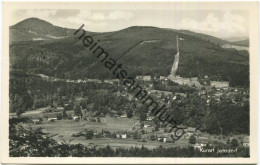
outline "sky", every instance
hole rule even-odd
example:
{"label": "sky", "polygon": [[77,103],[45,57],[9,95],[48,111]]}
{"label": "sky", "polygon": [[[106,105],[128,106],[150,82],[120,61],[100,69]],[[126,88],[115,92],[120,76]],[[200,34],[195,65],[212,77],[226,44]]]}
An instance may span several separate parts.
{"label": "sky", "polygon": [[85,26],[85,30],[96,32],[106,32],[120,30],[132,26],[153,26],[162,28],[183,29],[207,34],[221,38],[240,37],[248,37],[249,33],[249,19],[248,21],[249,13],[245,10],[190,10],[158,9],[154,10],[150,9],[143,9],[137,8],[139,9],[19,9],[12,13],[11,26],[27,18],[36,17],[49,22],[57,26],[76,29],[80,27],[83,23]]}

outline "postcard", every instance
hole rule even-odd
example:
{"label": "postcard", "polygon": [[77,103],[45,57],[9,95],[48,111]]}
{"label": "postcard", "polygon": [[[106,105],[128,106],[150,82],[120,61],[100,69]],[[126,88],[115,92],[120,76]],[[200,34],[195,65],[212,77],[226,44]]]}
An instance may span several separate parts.
{"label": "postcard", "polygon": [[257,163],[257,136],[258,46],[258,2],[150,2],[3,2],[3,26],[1,132],[1,163],[46,164],[84,164],[89,163],[116,164],[120,163],[135,164],[186,164],[195,163],[226,164],[231,163],[248,164]]}

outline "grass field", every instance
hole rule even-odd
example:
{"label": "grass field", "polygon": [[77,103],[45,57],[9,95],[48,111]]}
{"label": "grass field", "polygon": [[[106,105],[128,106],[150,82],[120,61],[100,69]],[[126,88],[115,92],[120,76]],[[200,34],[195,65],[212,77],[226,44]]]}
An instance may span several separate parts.
{"label": "grass field", "polygon": [[[32,124],[32,128],[37,128],[42,127],[44,132],[49,133],[53,135],[58,134],[52,138],[56,139],[59,142],[65,141],[68,142],[72,139],[71,144],[76,144],[80,143],[84,145],[88,145],[92,143],[98,147],[104,147],[108,145],[113,148],[121,147],[125,148],[136,147],[140,147],[143,145],[148,148],[156,148],[162,145],[163,147],[186,146],[188,145],[188,141],[184,139],[179,139],[175,144],[168,143],[164,143],[155,141],[151,141],[147,139],[147,142],[140,142],[131,138],[121,139],[100,138],[88,139],[84,137],[79,137],[73,138],[72,135],[80,132],[86,129],[91,130],[98,132],[102,130],[107,130],[111,132],[120,131],[131,131],[133,126],[137,121],[137,119],[119,118],[115,118],[107,116],[108,117],[101,118],[101,123],[88,121],[79,120],[81,121],[69,120],[60,120],[53,122],[46,121],[41,124]],[[140,125],[135,126],[140,128]]]}
{"label": "grass field", "polygon": [[[118,131],[122,131],[133,132],[141,127],[139,122],[136,126],[135,123],[138,123],[138,119],[134,117],[130,119],[128,118],[119,118],[111,117],[107,115],[106,117],[101,117],[101,122],[96,122],[81,120],[78,121],[74,120],[57,120],[54,122],[47,121],[46,119],[40,124],[31,123],[32,128],[43,128],[43,131],[52,135],[57,135],[53,137],[53,138],[60,142],[64,141],[68,142],[72,140],[70,143],[75,144],[79,143],[87,146],[92,143],[98,147],[104,147],[108,145],[113,148],[121,147],[125,148],[136,147],[140,147],[143,145],[150,149],[159,147],[160,145],[164,147],[184,147],[189,145],[188,139],[182,138],[178,140],[173,143],[165,143],[154,141],[149,140],[149,138],[152,134],[156,134],[159,136],[164,134],[163,128],[156,132],[152,133],[151,128],[147,128],[143,129],[148,132],[142,135],[142,139],[146,139],[147,142],[141,142],[137,140],[132,138],[120,139],[113,139],[105,137],[91,139],[87,139],[84,137],[77,137],[73,138],[72,135],[81,132],[85,130],[92,130],[95,132],[101,132],[103,128],[103,130],[107,130],[112,133]],[[25,112],[22,116],[27,117],[32,117],[36,118],[48,114],[55,114],[61,112],[45,113],[42,112],[46,109],[42,108],[34,111],[29,111]],[[222,143],[226,143],[228,137],[220,138],[220,135],[211,135],[204,132],[202,136],[206,138],[210,141],[217,141]],[[233,138],[241,139],[241,135],[233,135]],[[74,111],[67,111],[68,114],[72,114]],[[10,117],[17,116],[10,113]],[[132,130],[134,125],[136,129]]]}
{"label": "grass field", "polygon": [[80,120],[81,121],[69,120],[58,120],[54,122],[52,122],[46,121],[40,124],[34,125],[36,124],[32,124],[32,127],[42,127],[45,131],[49,133],[62,135],[67,138],[67,133],[70,136],[75,133],[77,133],[84,130],[85,129],[96,131],[98,132],[102,130],[109,130],[110,132],[119,131],[131,131],[132,125],[138,121],[135,119],[121,118],[103,117],[105,118],[101,118],[101,122],[95,122]]}

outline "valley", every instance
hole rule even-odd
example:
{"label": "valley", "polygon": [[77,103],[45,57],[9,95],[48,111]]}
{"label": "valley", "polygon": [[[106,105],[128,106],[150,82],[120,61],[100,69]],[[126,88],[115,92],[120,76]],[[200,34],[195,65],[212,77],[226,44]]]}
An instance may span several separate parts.
{"label": "valley", "polygon": [[[10,130],[12,137],[21,136],[27,136],[27,134],[15,134],[20,131],[27,131],[29,136],[37,134],[37,138],[50,139],[55,145],[63,147],[88,147],[84,150],[104,150],[108,148],[117,151],[146,149],[150,152],[155,152],[159,149],[166,151],[171,150],[189,150],[201,156],[198,150],[204,147],[229,148],[238,148],[238,156],[248,156],[249,122],[249,52],[245,50],[237,50],[238,46],[229,41],[203,34],[190,31],[160,28],[147,26],[134,26],[113,32],[99,33],[85,31],[87,35],[93,36],[110,56],[117,60],[141,86],[145,88],[153,98],[166,105],[168,109],[178,124],[177,128],[184,131],[183,136],[178,140],[174,140],[171,125],[166,126],[127,90],[126,86],[122,85],[122,80],[118,79],[93,56],[91,51],[85,48],[80,40],[73,35],[74,29],[58,27],[37,18],[29,18],[10,27],[10,78],[10,112],[9,117],[12,124]],[[228,49],[225,45],[231,45]]]}

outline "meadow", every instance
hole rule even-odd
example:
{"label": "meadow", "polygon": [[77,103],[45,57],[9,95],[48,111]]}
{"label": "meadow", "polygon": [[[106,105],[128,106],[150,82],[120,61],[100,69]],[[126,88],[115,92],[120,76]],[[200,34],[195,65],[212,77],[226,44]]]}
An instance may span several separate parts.
{"label": "meadow", "polygon": [[[43,132],[49,133],[51,135],[56,135],[52,137],[60,143],[64,142],[72,144],[76,144],[80,143],[86,146],[91,145],[98,147],[105,147],[108,145],[113,148],[118,148],[123,147],[121,148],[141,147],[142,145],[150,149],[156,148],[160,146],[165,147],[171,147],[178,146],[178,147],[182,146],[183,147],[189,145],[187,139],[181,139],[173,143],[165,143],[154,141],[149,140],[150,133],[144,134],[142,137],[146,139],[146,143],[129,137],[125,139],[111,138],[103,137],[99,138],[87,139],[84,137],[72,137],[73,134],[76,134],[85,130],[92,130],[95,132],[100,132],[103,130],[107,130],[113,133],[117,131],[121,131],[134,132],[133,125],[136,129],[140,127],[140,123],[136,124],[139,121],[135,118],[122,118],[118,117],[118,118],[108,116],[104,117],[101,117],[101,122],[96,122],[81,120],[75,121],[77,120],[57,120],[53,122],[45,120],[40,124],[31,123],[30,126],[35,129],[40,127],[43,128]],[[31,114],[29,112],[23,115],[28,117],[28,113],[31,115],[35,115],[35,113]],[[149,131],[149,128],[145,129]]]}

